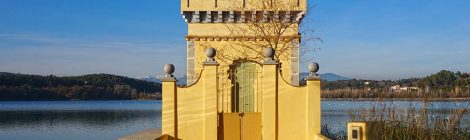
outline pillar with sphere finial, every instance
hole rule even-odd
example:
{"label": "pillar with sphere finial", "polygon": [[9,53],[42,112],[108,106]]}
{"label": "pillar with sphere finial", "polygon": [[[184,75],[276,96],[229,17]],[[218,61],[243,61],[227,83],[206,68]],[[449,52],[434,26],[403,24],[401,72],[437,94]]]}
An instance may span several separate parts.
{"label": "pillar with sphere finial", "polygon": [[319,64],[315,62],[310,62],[312,63],[309,63],[308,67],[309,73],[309,77],[308,75],[307,80],[312,79],[318,79],[320,78],[317,73],[319,69]]}
{"label": "pillar with sphere finial", "polygon": [[205,50],[206,60],[203,64],[204,68],[202,80],[204,84],[203,88],[203,92],[204,110],[204,118],[203,116],[204,124],[204,133],[205,139],[210,140],[217,140],[217,130],[218,124],[217,119],[217,105],[218,97],[217,99],[218,79],[218,68],[219,64],[214,58],[217,53],[214,48],[210,47]]}
{"label": "pillar with sphere finial", "polygon": [[277,88],[278,78],[278,62],[274,58],[275,54],[275,50],[270,47],[264,48],[265,59],[262,68],[262,78],[263,76],[262,85],[262,96],[261,94],[262,100],[261,107],[263,112],[261,115],[263,130],[262,128],[263,139],[276,139],[276,117],[277,119],[276,110],[276,103],[278,99],[278,92]]}
{"label": "pillar with sphere finial", "polygon": [[164,66],[164,70],[165,74],[163,79],[161,80],[176,80],[173,74],[175,70],[175,68],[173,64],[165,64]]}
{"label": "pillar with sphere finial", "polygon": [[277,61],[274,60],[275,52],[275,51],[272,47],[268,47],[264,49],[264,53],[265,57],[264,64],[277,64]]}
{"label": "pillar with sphere finial", "polygon": [[177,121],[175,116],[177,115],[176,112],[176,100],[177,96],[176,91],[176,79],[173,74],[175,70],[175,68],[173,64],[166,64],[163,69],[165,73],[164,77],[161,79],[162,83],[162,109],[162,122],[162,133],[177,137],[177,124],[176,126]]}
{"label": "pillar with sphere finial", "polygon": [[206,65],[218,65],[217,61],[215,61],[214,57],[215,57],[217,53],[215,49],[211,47],[210,47],[205,50],[206,60],[203,64]]}
{"label": "pillar with sphere finial", "polygon": [[319,65],[315,62],[311,62],[310,64],[309,62],[308,69],[310,74],[307,78],[307,87],[308,93],[307,97],[308,101],[308,109],[309,107],[308,114],[308,119],[309,123],[308,130],[310,133],[319,134],[321,131],[321,115],[317,115],[321,113],[321,93],[320,86],[321,82],[320,78],[317,73],[319,69]]}

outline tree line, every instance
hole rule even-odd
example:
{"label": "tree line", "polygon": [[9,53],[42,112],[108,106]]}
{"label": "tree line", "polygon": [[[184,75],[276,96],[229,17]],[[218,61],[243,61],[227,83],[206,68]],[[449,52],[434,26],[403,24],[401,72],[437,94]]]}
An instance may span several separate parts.
{"label": "tree line", "polygon": [[[425,98],[466,98],[470,97],[470,73],[454,72],[446,70],[441,71],[436,73],[422,78],[413,78],[397,80],[364,80],[358,79],[334,81],[322,81],[322,97],[327,98]],[[399,89],[400,86],[403,89]]]}
{"label": "tree line", "polygon": [[[161,84],[126,77],[107,74],[93,74],[89,75],[60,77],[52,75],[47,76],[19,74],[0,72],[0,100],[99,100],[122,99],[161,99]],[[322,97],[327,98],[421,98],[425,97],[432,98],[470,98],[470,73],[455,72],[443,70],[439,72],[422,78],[413,78],[397,80],[367,80],[357,79],[333,81],[322,81]],[[391,90],[392,87],[398,85],[405,87],[416,87],[416,89],[408,90]]]}
{"label": "tree line", "polygon": [[107,74],[95,74],[79,76],[58,77],[53,75],[45,76],[36,75],[18,74],[2,72],[0,74],[0,100],[105,100],[114,99],[118,100],[131,99],[161,99],[161,84],[126,77]]}

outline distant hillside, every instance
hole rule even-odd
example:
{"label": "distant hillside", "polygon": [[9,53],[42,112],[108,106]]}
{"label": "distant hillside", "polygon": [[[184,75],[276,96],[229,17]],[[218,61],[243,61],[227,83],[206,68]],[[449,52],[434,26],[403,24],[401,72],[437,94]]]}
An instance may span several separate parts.
{"label": "distant hillside", "polygon": [[[324,74],[319,74],[322,80],[329,81],[347,80],[351,80],[352,79],[342,76],[332,73],[326,73]],[[136,78],[139,79],[151,82],[161,83],[161,82],[158,78],[151,76],[147,76],[143,78]],[[178,85],[186,85],[186,80],[187,78],[185,74],[184,76],[180,77],[177,78],[178,81],[177,82]],[[309,74],[310,73],[300,73],[300,79],[305,79]],[[302,84],[302,81],[301,82]]]}
{"label": "distant hillside", "polygon": [[131,99],[154,98],[158,98],[161,91],[161,84],[126,77],[107,74],[94,74],[79,76],[59,77],[51,75],[49,76],[29,75],[25,74],[19,74],[0,72],[0,100],[73,100],[78,99],[82,100],[111,99]]}
{"label": "distant hillside", "polygon": [[[347,80],[349,80],[351,79],[343,76],[342,76],[332,73],[325,73],[323,74],[319,74],[319,75],[322,80],[329,81]],[[304,73],[300,73],[300,79],[306,79],[304,78],[308,77],[309,73],[307,72],[302,72]]]}
{"label": "distant hillside", "polygon": [[161,83],[162,82],[159,78],[152,76],[146,76],[141,78],[139,77],[135,78],[141,80],[142,80],[155,83]]}
{"label": "distant hillside", "polygon": [[323,80],[328,81],[332,81],[345,80],[349,80],[351,79],[343,76],[342,76],[332,73],[327,73],[323,74],[320,74],[320,76]]}
{"label": "distant hillside", "polygon": [[[138,79],[143,80],[145,81],[157,83],[161,83],[161,82],[160,78],[159,78],[152,76],[145,76],[147,77],[139,78],[135,78]],[[177,80],[176,84],[179,85],[186,85],[187,78],[185,74],[184,76],[175,78],[177,79]]]}
{"label": "distant hillside", "polygon": [[377,97],[384,98],[424,98],[422,97],[431,98],[470,98],[470,73],[454,72],[446,70],[442,70],[434,74],[420,78],[413,78],[397,80],[369,80],[359,79],[343,80],[322,82],[321,89],[322,87],[322,97],[329,98],[373,98]]}

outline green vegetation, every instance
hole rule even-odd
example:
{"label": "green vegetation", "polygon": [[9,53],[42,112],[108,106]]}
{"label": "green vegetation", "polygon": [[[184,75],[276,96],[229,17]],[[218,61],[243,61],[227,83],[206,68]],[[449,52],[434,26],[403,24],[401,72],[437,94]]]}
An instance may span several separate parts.
{"label": "green vegetation", "polygon": [[161,84],[119,76],[106,74],[94,74],[81,76],[63,77],[59,77],[51,75],[49,76],[29,75],[8,73],[2,72],[0,75],[0,100],[97,100],[120,99],[159,99],[161,91]]}
{"label": "green vegetation", "polygon": [[327,98],[425,98],[423,97],[432,98],[470,98],[470,74],[468,73],[455,72],[444,70],[439,72],[423,78],[414,78],[398,80],[394,81],[390,80],[360,80],[356,79],[335,81],[331,82],[325,81],[322,82],[322,97]]}

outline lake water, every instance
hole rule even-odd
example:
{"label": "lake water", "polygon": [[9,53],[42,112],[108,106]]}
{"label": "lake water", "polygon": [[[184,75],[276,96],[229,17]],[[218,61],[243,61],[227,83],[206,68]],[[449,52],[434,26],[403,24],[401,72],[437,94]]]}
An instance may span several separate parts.
{"label": "lake water", "polygon": [[0,140],[27,140],[31,139],[40,140],[108,140],[117,139],[121,136],[152,128],[161,127],[161,105],[160,101],[5,101],[0,102]]}
{"label": "lake water", "polygon": [[[148,129],[161,127],[161,101],[0,101],[0,140],[25,140],[29,139],[42,140],[60,140],[64,139],[75,140],[88,140],[92,139],[109,140],[116,139],[122,136]],[[322,122],[327,124],[335,129],[346,129],[346,122],[350,119],[347,112],[356,110],[378,104],[371,101],[322,101]],[[431,107],[436,109],[460,107],[458,108],[468,107],[469,102],[432,102]],[[392,104],[399,107],[407,107],[411,106],[418,107],[422,106],[422,102],[396,101],[386,101],[385,104]],[[470,118],[468,112],[464,117],[464,122],[469,128]]]}

